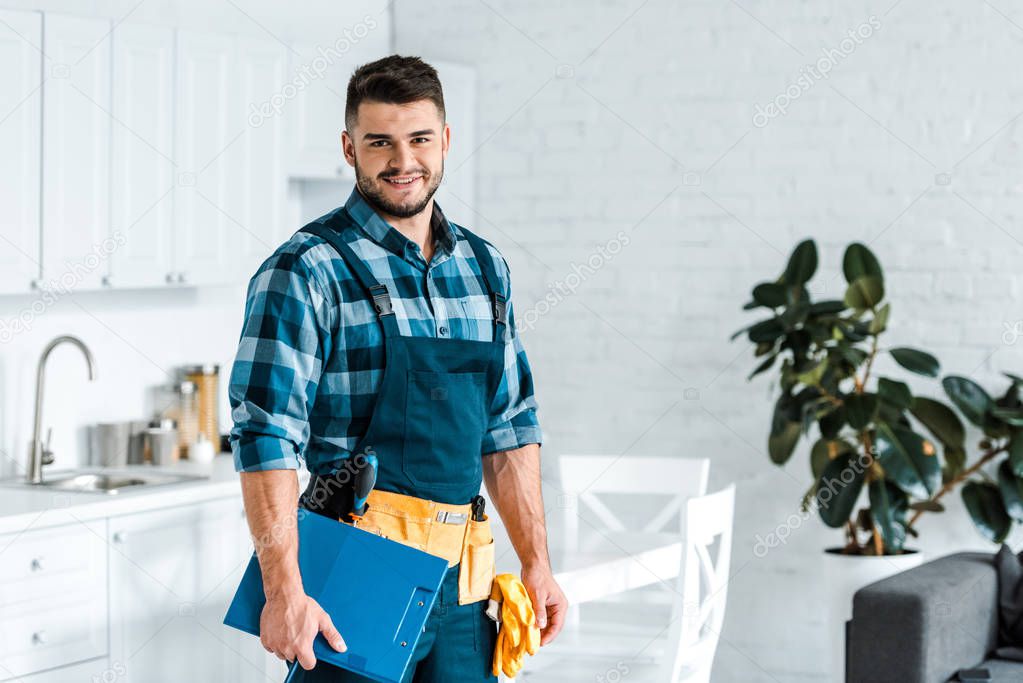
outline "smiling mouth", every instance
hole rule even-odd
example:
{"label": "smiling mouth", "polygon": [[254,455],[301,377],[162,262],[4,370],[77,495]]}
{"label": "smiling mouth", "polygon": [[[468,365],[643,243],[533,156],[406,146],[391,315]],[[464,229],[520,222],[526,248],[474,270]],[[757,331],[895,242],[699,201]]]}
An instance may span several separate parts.
{"label": "smiling mouth", "polygon": [[413,175],[409,176],[395,176],[382,179],[393,187],[401,189],[409,188],[415,185],[422,177],[421,175]]}

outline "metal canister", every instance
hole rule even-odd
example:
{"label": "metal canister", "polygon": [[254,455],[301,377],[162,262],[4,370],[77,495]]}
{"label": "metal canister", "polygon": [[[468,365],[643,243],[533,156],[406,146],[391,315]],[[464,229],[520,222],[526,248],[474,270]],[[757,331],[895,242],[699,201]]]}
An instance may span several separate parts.
{"label": "metal canister", "polygon": [[211,443],[220,443],[220,437],[218,423],[218,401],[219,365],[213,364],[200,365],[190,366],[185,369],[186,380],[193,383],[196,388],[196,395],[198,432],[204,434]]}

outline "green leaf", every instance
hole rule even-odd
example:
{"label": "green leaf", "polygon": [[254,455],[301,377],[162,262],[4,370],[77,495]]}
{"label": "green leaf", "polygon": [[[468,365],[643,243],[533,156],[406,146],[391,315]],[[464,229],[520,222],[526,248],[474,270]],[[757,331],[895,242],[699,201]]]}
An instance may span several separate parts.
{"label": "green leaf", "polygon": [[774,308],[786,305],[786,293],[784,285],[776,283],[762,283],[753,288],[752,294],[754,301],[760,305],[770,308]]}
{"label": "green leaf", "polygon": [[913,400],[912,404],[909,409],[913,416],[921,423],[941,442],[947,447],[951,446],[964,449],[965,430],[961,421],[954,411],[943,403],[929,398],[917,396]]}
{"label": "green leaf", "polygon": [[895,486],[882,479],[877,479],[869,484],[868,493],[872,516],[884,542],[884,554],[897,554],[902,550],[906,539],[905,518],[905,512],[908,502],[905,493]]}
{"label": "green leaf", "polygon": [[782,394],[775,404],[768,444],[769,455],[773,463],[780,465],[785,463],[790,458],[801,433],[801,406],[791,394]]}
{"label": "green leaf", "polygon": [[931,377],[937,377],[940,371],[940,365],[937,359],[931,354],[915,349],[904,347],[889,349],[889,352],[897,363],[905,369],[918,374]]}
{"label": "green leaf", "polygon": [[1023,427],[1023,410],[1016,408],[1005,408],[993,407],[990,411],[991,416],[1014,427]]}
{"label": "green leaf", "polygon": [[846,454],[828,462],[818,482],[816,495],[820,516],[827,525],[836,528],[842,527],[849,519],[863,486],[866,469],[860,466],[855,454]]}
{"label": "green leaf", "polygon": [[847,308],[844,301],[840,300],[827,300],[814,303],[810,306],[809,313],[812,315],[831,315],[839,313],[843,311]]}
{"label": "green leaf", "polygon": [[847,288],[844,301],[851,308],[858,310],[863,310],[872,308],[882,301],[884,297],[884,286],[883,281],[880,277],[864,276],[853,281]]}
{"label": "green leaf", "polygon": [[854,429],[859,431],[863,429],[873,421],[877,411],[877,398],[875,394],[867,393],[862,394],[850,394],[844,400],[844,404],[847,422]]}
{"label": "green leaf", "polygon": [[957,376],[947,376],[942,381],[942,385],[948,396],[956,406],[970,422],[983,428],[985,421],[985,416],[992,406],[992,399],[982,387],[968,378]]}
{"label": "green leaf", "polygon": [[818,423],[822,437],[829,439],[834,439],[844,425],[846,420],[845,411],[843,406],[839,405],[834,407],[831,411],[819,418]]}
{"label": "green leaf", "polygon": [[853,446],[844,440],[823,438],[816,441],[811,449],[811,466],[812,474],[815,480],[819,479],[830,461],[840,456],[853,452]]}
{"label": "green leaf", "polygon": [[941,466],[938,458],[933,453],[929,455],[925,454],[924,439],[910,429],[883,423],[877,425],[876,444],[879,464],[884,468],[887,477],[897,484],[902,490],[916,498],[929,498],[941,487]]}
{"label": "green leaf", "polygon": [[784,273],[781,278],[784,283],[801,285],[808,281],[814,274],[818,265],[818,259],[816,246],[813,240],[804,240],[797,245],[790,257]]}
{"label": "green leaf", "polygon": [[1023,477],[1023,430],[1015,430],[1009,443],[1008,448],[1008,460],[1013,472],[1016,476]]}
{"label": "green leaf", "polygon": [[1023,487],[1020,480],[1016,478],[1008,461],[1004,459],[998,469],[998,486],[1006,511],[1012,519],[1018,522],[1023,522]]}
{"label": "green leaf", "polygon": [[931,500],[917,501],[909,505],[909,509],[916,511],[923,511],[927,512],[940,513],[945,511],[944,506],[939,502]]}
{"label": "green leaf", "polygon": [[987,539],[996,543],[1000,543],[1004,541],[1011,527],[1011,520],[1004,506],[998,487],[993,484],[971,481],[962,488],[962,498],[972,520],[980,533]]}
{"label": "green leaf", "polygon": [[847,248],[843,257],[843,272],[848,283],[851,283],[864,276],[876,277],[882,280],[883,276],[880,264],[872,252],[864,245],[860,243],[852,243]]}
{"label": "green leaf", "polygon": [[946,444],[944,452],[945,460],[946,465],[944,475],[949,481],[962,472],[965,466],[966,460],[965,448]]}
{"label": "green leaf", "polygon": [[880,377],[878,381],[878,395],[880,399],[900,408],[905,409],[909,409],[913,401],[913,397],[907,384],[886,378]]}
{"label": "green leaf", "polygon": [[748,337],[750,341],[754,343],[773,342],[783,335],[785,330],[779,318],[771,318],[757,323],[750,327],[748,331]]}
{"label": "green leaf", "polygon": [[890,314],[890,303],[887,303],[879,309],[875,316],[871,321],[869,327],[870,334],[876,335],[881,333],[886,329]]}

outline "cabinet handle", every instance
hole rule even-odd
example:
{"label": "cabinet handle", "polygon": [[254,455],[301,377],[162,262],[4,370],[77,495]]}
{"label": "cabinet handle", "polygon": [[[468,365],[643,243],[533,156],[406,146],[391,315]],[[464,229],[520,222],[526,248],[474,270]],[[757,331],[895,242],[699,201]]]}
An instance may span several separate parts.
{"label": "cabinet handle", "polygon": [[176,280],[175,273],[172,272],[167,274],[165,279],[168,284],[173,284]]}
{"label": "cabinet handle", "polygon": [[122,531],[118,531],[113,534],[112,539],[114,543],[119,544],[124,544],[127,540],[127,533]]}
{"label": "cabinet handle", "polygon": [[46,634],[44,630],[40,630],[32,634],[32,643],[35,645],[44,645],[46,642]]}
{"label": "cabinet handle", "polygon": [[177,276],[177,282],[180,283],[185,283],[186,281],[186,274],[183,272],[179,272]]}
{"label": "cabinet handle", "polygon": [[106,276],[102,276],[101,281],[102,286],[106,287],[110,287],[112,286],[112,282],[110,276],[104,275]]}
{"label": "cabinet handle", "polygon": [[30,283],[30,289],[37,290],[41,289],[41,280],[37,279],[31,279]]}
{"label": "cabinet handle", "polygon": [[43,559],[41,557],[37,557],[32,559],[30,565],[33,572],[43,571],[44,567]]}

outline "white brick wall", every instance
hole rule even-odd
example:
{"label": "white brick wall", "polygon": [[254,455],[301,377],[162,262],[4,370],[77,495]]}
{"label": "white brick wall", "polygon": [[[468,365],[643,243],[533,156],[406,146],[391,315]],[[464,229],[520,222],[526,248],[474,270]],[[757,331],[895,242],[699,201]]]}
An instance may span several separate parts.
{"label": "white brick wall", "polygon": [[[523,313],[620,229],[630,235],[631,244],[537,322],[525,337],[537,378],[550,480],[556,454],[581,451],[710,455],[714,488],[736,480],[739,494],[728,616],[715,666],[715,681],[827,681],[822,548],[842,539],[816,521],[799,528],[787,545],[758,560],[751,553],[754,536],[770,531],[796,509],[810,478],[804,451],[783,470],[770,464],[765,451],[771,397],[766,380],[746,384],[751,362],[742,342],[727,343],[728,335],[750,319],[738,310],[756,281],[777,276],[791,247],[804,236],[817,238],[824,264],[814,295],[841,296],[841,249],[852,240],[869,242],[886,268],[893,309],[890,342],[927,347],[941,357],[944,369],[993,384],[1000,370],[1020,369],[1022,343],[1004,343],[1005,326],[1023,318],[1019,300],[1023,189],[1019,160],[1023,129],[1023,85],[1017,70],[1023,53],[1023,12],[1009,3],[837,2],[720,1],[480,2],[466,0],[436,5],[398,1],[394,11],[398,52],[479,65],[478,196],[465,221],[501,246],[514,272],[515,306]],[[763,129],[752,124],[753,108],[776,97],[820,56],[873,14],[881,27]],[[962,547],[985,547],[956,503],[945,517],[925,520],[920,548],[932,556]],[[912,382],[916,390],[937,395],[937,382]],[[699,400],[681,400],[687,387],[699,389]]]}

